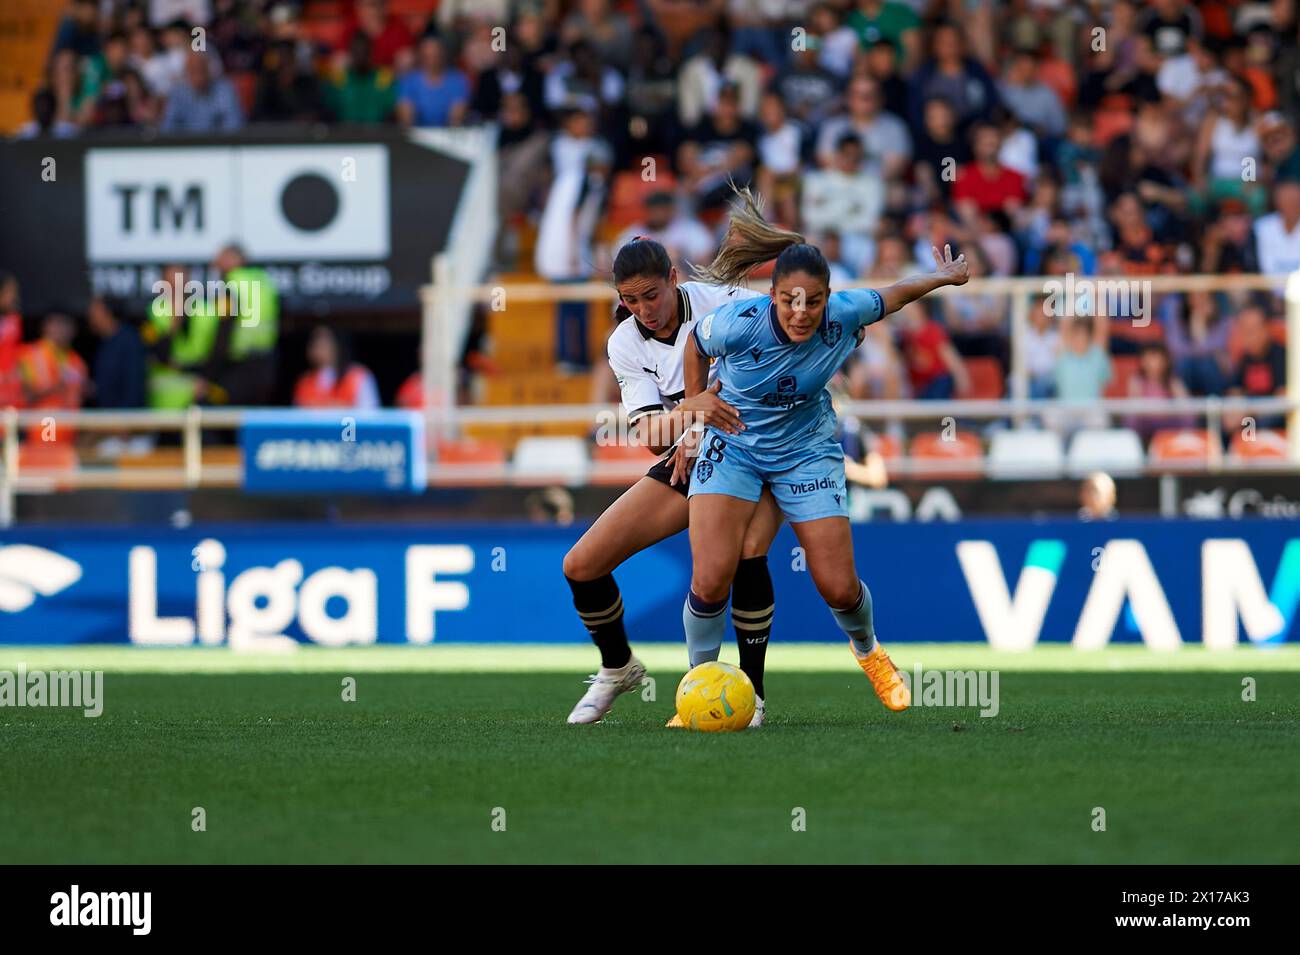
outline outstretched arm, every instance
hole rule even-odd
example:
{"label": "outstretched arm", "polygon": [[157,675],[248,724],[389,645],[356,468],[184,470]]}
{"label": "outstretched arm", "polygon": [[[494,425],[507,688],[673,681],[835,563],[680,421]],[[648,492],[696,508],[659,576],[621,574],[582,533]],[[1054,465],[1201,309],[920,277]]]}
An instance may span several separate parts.
{"label": "outstretched arm", "polygon": [[963,252],[953,260],[950,245],[945,245],[942,254],[937,247],[932,247],[937,268],[932,272],[903,279],[886,288],[879,290],[886,315],[896,311],[939,288],[950,285],[959,286],[965,284],[969,279],[968,266]]}

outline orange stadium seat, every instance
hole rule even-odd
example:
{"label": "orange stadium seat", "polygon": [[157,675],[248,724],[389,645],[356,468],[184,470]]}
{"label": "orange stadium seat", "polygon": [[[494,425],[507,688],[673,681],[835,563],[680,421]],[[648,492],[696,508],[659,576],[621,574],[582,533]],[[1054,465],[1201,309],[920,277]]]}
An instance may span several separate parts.
{"label": "orange stadium seat", "polygon": [[1000,363],[995,358],[982,356],[963,359],[971,380],[971,393],[962,397],[973,399],[987,399],[996,400],[1003,396],[1005,383]]}
{"label": "orange stadium seat", "polygon": [[656,460],[656,456],[645,448],[624,444],[595,444],[592,453],[593,467],[590,483],[598,485],[631,486]]}
{"label": "orange stadium seat", "polygon": [[504,469],[507,459],[505,448],[495,442],[470,439],[438,440],[437,445],[437,456],[430,475],[434,480],[453,479],[460,484],[490,484],[499,483],[498,479],[475,474],[487,468]]}
{"label": "orange stadium seat", "polygon": [[1159,429],[1153,436],[1149,448],[1148,457],[1151,465],[1168,464],[1192,464],[1209,460],[1212,451],[1209,433],[1203,429]]}
{"label": "orange stadium seat", "polygon": [[670,170],[668,157],[655,157],[656,178],[651,181],[643,180],[640,170],[619,172],[614,176],[611,186],[608,211],[605,218],[608,225],[617,233],[643,219],[645,199],[657,192],[674,190],[675,178]]}
{"label": "orange stadium seat", "polygon": [[1244,434],[1240,432],[1234,434],[1229,452],[1231,457],[1241,462],[1254,462],[1285,461],[1288,457],[1288,441],[1284,431],[1272,429],[1259,429],[1254,434],[1253,439],[1247,440]]}
{"label": "orange stadium seat", "polygon": [[868,442],[868,448],[880,454],[887,462],[896,460],[901,456],[902,450],[900,441],[894,436],[887,434],[875,434]]}
{"label": "orange stadium seat", "polygon": [[[980,476],[982,468],[983,444],[978,436],[970,432],[956,431],[946,440],[942,432],[928,432],[919,434],[912,440],[910,452],[919,465],[922,461],[944,461],[944,466],[933,471],[919,470],[910,476],[933,479],[952,478],[971,478]],[[964,462],[969,466],[952,466]]]}

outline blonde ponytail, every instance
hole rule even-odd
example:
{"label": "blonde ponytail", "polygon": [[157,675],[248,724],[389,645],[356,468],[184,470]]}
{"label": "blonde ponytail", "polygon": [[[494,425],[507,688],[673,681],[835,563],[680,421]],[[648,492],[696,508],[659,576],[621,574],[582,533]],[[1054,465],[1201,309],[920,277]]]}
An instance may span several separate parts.
{"label": "blonde ponytail", "polygon": [[805,242],[801,234],[775,227],[763,217],[761,199],[755,196],[748,188],[738,189],[733,185],[736,198],[730,213],[728,231],[722,247],[712,262],[706,268],[694,267],[694,274],[700,280],[714,285],[740,286],[754,268],[775,258],[787,248]]}

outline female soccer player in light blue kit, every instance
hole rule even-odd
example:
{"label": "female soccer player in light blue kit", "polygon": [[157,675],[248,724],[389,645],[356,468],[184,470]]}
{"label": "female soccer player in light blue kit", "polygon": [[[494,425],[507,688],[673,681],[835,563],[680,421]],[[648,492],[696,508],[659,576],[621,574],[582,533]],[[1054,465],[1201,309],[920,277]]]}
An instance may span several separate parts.
{"label": "female soccer player in light blue kit", "polygon": [[[709,359],[719,359],[720,398],[738,409],[744,429],[732,435],[706,428],[696,450],[689,493],[689,534],[693,558],[692,586],[684,610],[684,624],[691,653],[721,645],[723,626],[719,610],[725,604],[744,536],[765,485],[770,489],[803,548],[815,585],[849,639],[852,652],[884,705],[895,711],[910,706],[910,691],[874,635],[871,593],[855,571],[842,450],[835,438],[836,422],[826,385],[855,346],[858,331],[943,285],[963,285],[969,276],[964,255],[953,259],[950,247],[935,251],[936,271],[905,279],[885,289],[830,292],[828,264],[817,248],[801,243],[789,247],[777,257],[769,296],[725,305],[699,319],[687,348],[688,394],[699,389]],[[711,279],[738,284],[755,264],[738,255],[715,264]],[[732,229],[743,232],[746,224],[733,216]]]}

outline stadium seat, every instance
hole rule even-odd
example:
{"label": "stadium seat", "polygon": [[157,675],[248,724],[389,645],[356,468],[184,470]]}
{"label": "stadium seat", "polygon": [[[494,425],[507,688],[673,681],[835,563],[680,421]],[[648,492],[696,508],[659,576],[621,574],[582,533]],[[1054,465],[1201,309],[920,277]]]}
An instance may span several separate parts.
{"label": "stadium seat", "polygon": [[76,448],[69,442],[61,441],[27,443],[20,445],[18,460],[20,474],[24,471],[52,472],[59,471],[72,471],[78,468],[79,460]]}
{"label": "stadium seat", "polygon": [[646,448],[625,444],[598,444],[593,447],[593,465],[590,482],[596,485],[619,486],[627,487],[634,483],[656,462],[656,456]]}
{"label": "stadium seat", "polygon": [[[927,479],[958,478],[970,478],[980,476],[982,468],[983,446],[979,437],[974,433],[963,431],[956,431],[946,437],[942,432],[930,432],[918,434],[911,442],[910,453],[915,462],[916,469],[910,476]],[[924,467],[924,462],[943,462],[932,470]]]}
{"label": "stadium seat", "polygon": [[643,180],[641,170],[619,172],[614,177],[611,185],[606,222],[620,231],[642,220],[646,199],[654,193],[674,190],[676,182],[668,157],[655,157],[655,179]]}
{"label": "stadium seat", "polygon": [[1104,471],[1113,475],[1127,475],[1140,474],[1145,464],[1145,455],[1140,438],[1134,430],[1123,428],[1110,429],[1086,429],[1078,431],[1071,440],[1067,458],[1067,468],[1071,476],[1083,478],[1094,471]]}
{"label": "stadium seat", "polygon": [[[430,476],[436,483],[453,483],[459,485],[488,484],[500,484],[499,475],[506,469],[507,457],[504,447],[496,442],[470,439],[440,440],[436,446],[436,460],[433,465]],[[492,477],[489,471],[495,471],[498,476]]]}
{"label": "stadium seat", "polygon": [[963,397],[975,400],[995,400],[1004,397],[1005,383],[1001,365],[996,358],[988,357],[970,357],[963,359],[971,380],[971,392]]}
{"label": "stadium seat", "polygon": [[990,445],[987,466],[989,477],[999,479],[1017,479],[1029,477],[1041,477],[1048,478],[1060,476],[1064,463],[1064,450],[1060,436],[1054,431],[1030,429],[1001,430],[993,435]]}
{"label": "stadium seat", "polygon": [[1119,355],[1113,357],[1111,362],[1112,372],[1111,380],[1104,389],[1103,396],[1107,398],[1129,398],[1129,383],[1138,370],[1139,360],[1136,355]]}
{"label": "stadium seat", "polygon": [[1288,443],[1285,431],[1272,429],[1257,429],[1252,440],[1248,440],[1240,431],[1233,436],[1228,457],[1238,463],[1267,465],[1274,462],[1288,459]]}
{"label": "stadium seat", "polygon": [[1148,460],[1151,465],[1197,466],[1211,459],[1212,449],[1209,433],[1202,429],[1160,429],[1153,434],[1148,453]]}
{"label": "stadium seat", "polygon": [[891,434],[874,434],[869,438],[867,445],[868,449],[878,452],[887,462],[896,460],[901,456],[902,450],[900,441]]}
{"label": "stadium seat", "polygon": [[518,483],[535,484],[563,483],[574,485],[584,483],[590,469],[586,440],[575,437],[525,437],[516,445],[512,469],[513,476]]}

